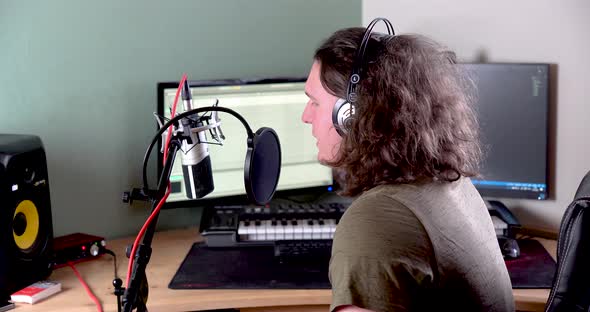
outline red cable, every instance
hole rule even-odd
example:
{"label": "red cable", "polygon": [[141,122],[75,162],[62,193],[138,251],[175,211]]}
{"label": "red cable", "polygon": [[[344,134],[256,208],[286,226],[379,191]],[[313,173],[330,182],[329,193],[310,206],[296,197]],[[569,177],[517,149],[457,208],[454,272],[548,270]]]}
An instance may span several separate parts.
{"label": "red cable", "polygon": [[[130,255],[135,255],[139,244],[140,239],[142,238],[149,225],[158,213],[168,197],[170,193],[170,188],[168,188],[164,196],[160,201],[152,213],[148,218],[141,229],[136,238]],[[127,282],[126,287],[129,288],[130,279],[133,263],[133,256],[130,256],[127,274]]]}
{"label": "red cable", "polygon": [[85,289],[88,295],[96,305],[99,312],[103,312],[102,306],[99,300],[93,293],[78,271],[75,267],[73,263],[69,262],[68,263],[68,264],[72,269],[80,282]]}
{"label": "red cable", "polygon": [[[176,93],[175,96],[171,113],[171,118],[175,117],[178,98],[184,83],[187,78],[186,74],[183,74]],[[164,164],[166,162],[169,144],[171,137],[172,131],[170,131],[171,127],[170,127],[167,132],[167,137],[164,148],[163,153],[163,160]]]}
{"label": "red cable", "polygon": [[[157,205],[142,227],[135,240],[130,254],[127,273],[126,276],[126,288],[129,288],[129,286],[134,259],[139,243],[141,239],[145,233],[149,225],[153,220],[158,213],[168,197],[170,193],[170,188],[169,185],[164,196]],[[171,115],[172,119],[175,116],[178,99],[180,93],[183,85],[187,78],[186,74],[183,74],[176,93],[175,96],[172,108]],[[165,165],[167,157],[167,152],[171,138],[172,132],[171,130],[172,126],[169,129],[164,147],[163,162]]]}

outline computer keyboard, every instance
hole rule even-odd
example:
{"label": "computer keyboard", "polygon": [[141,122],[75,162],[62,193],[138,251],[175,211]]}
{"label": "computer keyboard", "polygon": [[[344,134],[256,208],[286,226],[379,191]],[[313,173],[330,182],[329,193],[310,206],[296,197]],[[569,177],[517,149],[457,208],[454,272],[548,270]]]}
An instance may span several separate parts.
{"label": "computer keyboard", "polygon": [[276,241],[274,245],[274,256],[281,262],[298,262],[320,261],[331,258],[332,239],[329,240],[288,240]]}

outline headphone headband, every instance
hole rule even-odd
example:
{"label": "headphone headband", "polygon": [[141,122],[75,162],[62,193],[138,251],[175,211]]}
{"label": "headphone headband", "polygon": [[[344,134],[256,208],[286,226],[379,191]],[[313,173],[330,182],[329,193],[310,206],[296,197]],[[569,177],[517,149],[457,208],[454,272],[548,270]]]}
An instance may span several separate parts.
{"label": "headphone headband", "polygon": [[365,54],[372,31],[376,23],[380,21],[384,22],[387,28],[388,33],[391,37],[395,35],[392,24],[386,18],[375,18],[367,27],[358,48],[353,62],[352,71],[348,82],[346,99],[338,99],[335,104],[332,113],[332,120],[335,128],[341,136],[345,134],[351,126],[353,120],[352,118],[355,113],[355,103],[358,97],[356,91],[357,86],[361,79]]}
{"label": "headphone headband", "polygon": [[385,23],[389,36],[395,35],[393,27],[389,20],[382,18],[375,18],[367,27],[362,40],[358,47],[355,59],[353,64],[351,76],[350,76],[347,89],[347,101],[352,104],[356,103],[357,98],[356,89],[357,85],[360,81],[362,73],[362,68],[364,60],[366,49],[373,29],[376,24],[380,21]]}

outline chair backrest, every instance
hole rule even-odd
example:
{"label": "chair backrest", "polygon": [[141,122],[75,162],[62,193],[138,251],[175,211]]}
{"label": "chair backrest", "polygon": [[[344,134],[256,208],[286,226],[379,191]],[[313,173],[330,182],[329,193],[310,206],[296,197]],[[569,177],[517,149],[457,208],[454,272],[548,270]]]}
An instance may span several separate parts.
{"label": "chair backrest", "polygon": [[559,312],[563,311],[574,312],[581,311],[588,312],[590,305],[590,172],[588,172],[580,184],[573,200],[565,212],[561,222],[557,248],[557,267],[548,301],[545,308],[545,312]]}

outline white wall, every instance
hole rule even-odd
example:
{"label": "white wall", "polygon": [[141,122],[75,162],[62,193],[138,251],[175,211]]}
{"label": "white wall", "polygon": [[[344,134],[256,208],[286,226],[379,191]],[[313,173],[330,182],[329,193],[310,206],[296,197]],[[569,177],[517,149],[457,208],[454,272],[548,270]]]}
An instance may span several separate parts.
{"label": "white wall", "polygon": [[590,167],[590,110],[590,1],[582,0],[553,1],[547,0],[525,0],[513,1],[507,0],[485,1],[464,0],[450,1],[424,0],[417,1],[405,0],[363,0],[363,25],[367,25],[374,17],[382,16],[390,19],[397,33],[419,33],[429,36],[453,49],[462,61],[478,61],[478,56],[485,54],[488,62],[540,62],[557,64],[557,83],[555,128],[552,133],[555,146],[552,157],[553,187],[552,198],[546,201],[520,200],[504,201],[523,224],[557,231],[563,212],[572,199],[580,180]]}

